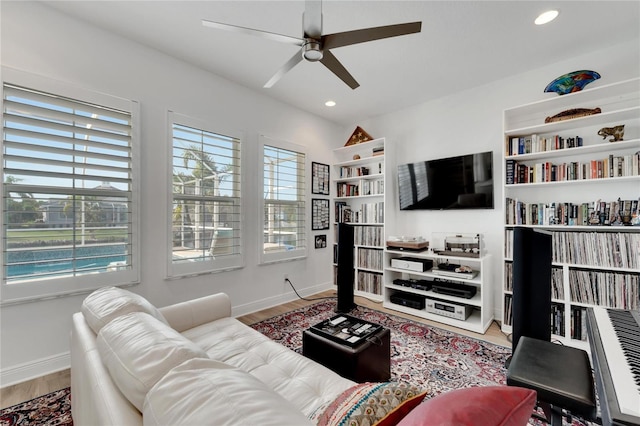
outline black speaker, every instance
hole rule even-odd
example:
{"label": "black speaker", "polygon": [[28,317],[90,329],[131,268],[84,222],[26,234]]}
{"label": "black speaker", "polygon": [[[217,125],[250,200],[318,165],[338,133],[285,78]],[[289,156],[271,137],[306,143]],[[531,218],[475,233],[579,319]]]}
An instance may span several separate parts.
{"label": "black speaker", "polygon": [[513,299],[512,303],[513,317],[512,351],[514,352],[521,336],[525,336],[541,340],[550,341],[551,337],[551,285],[552,263],[552,234],[548,231],[530,228],[516,227],[513,233]]}
{"label": "black speaker", "polygon": [[337,266],[337,303],[336,312],[343,313],[347,313],[355,308],[354,297],[354,227],[345,223],[338,223]]}

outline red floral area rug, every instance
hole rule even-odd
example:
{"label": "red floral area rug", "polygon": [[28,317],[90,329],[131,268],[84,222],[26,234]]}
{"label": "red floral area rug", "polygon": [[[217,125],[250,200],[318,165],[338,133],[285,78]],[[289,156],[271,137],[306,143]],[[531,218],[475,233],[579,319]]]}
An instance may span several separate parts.
{"label": "red floral area rug", "polygon": [[0,410],[0,426],[69,426],[73,425],[71,413],[71,407],[70,388],[65,388],[31,400]]}
{"label": "red floral area rug", "polygon": [[[466,387],[501,385],[506,384],[506,374],[505,361],[511,353],[511,348],[501,346],[393,315],[359,306],[349,315],[382,325],[391,331],[391,381],[404,381],[428,390],[427,399],[451,390]],[[302,331],[318,323],[335,315],[336,300],[326,300],[253,324],[251,327],[270,338],[299,353],[302,351]],[[530,420],[530,424],[535,425],[545,424],[536,420]],[[584,424],[574,420],[573,426],[579,426]]]}
{"label": "red floral area rug", "polygon": [[[379,324],[391,330],[391,363],[392,381],[405,381],[420,387],[428,388],[428,396],[432,397],[441,393],[458,388],[476,386],[488,386],[506,383],[505,361],[511,353],[511,349],[458,334],[378,311],[359,306],[349,315]],[[268,319],[252,325],[253,328],[270,338],[298,352],[302,351],[302,331],[317,323],[336,315],[335,310],[335,301],[327,300]]]}

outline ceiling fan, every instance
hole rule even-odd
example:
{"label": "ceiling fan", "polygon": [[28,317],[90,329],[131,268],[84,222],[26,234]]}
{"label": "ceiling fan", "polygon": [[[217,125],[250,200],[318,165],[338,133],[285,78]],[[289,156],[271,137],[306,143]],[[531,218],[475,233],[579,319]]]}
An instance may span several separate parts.
{"label": "ceiling fan", "polygon": [[354,78],[330,51],[331,49],[360,43],[421,32],[421,22],[415,22],[368,28],[331,34],[322,35],[322,2],[317,0],[306,0],[303,16],[303,38],[295,37],[202,19],[202,24],[207,27],[244,33],[272,40],[300,46],[300,51],[287,61],[263,87],[270,88],[303,59],[312,62],[320,62],[352,89],[359,88],[359,84]]}

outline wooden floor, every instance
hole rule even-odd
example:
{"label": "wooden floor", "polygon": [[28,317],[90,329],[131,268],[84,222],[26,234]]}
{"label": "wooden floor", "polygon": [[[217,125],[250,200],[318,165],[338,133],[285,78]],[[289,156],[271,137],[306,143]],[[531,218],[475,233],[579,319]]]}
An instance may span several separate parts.
{"label": "wooden floor", "polygon": [[[69,369],[21,383],[5,387],[0,389],[0,409],[5,408],[66,387],[70,387],[70,372]],[[355,301],[357,305],[374,309],[427,324],[504,346],[511,346],[510,342],[506,335],[502,333],[497,322],[493,322],[485,334],[479,334],[460,329],[399,312],[383,308],[381,302],[375,302],[362,297],[356,297]],[[297,300],[237,318],[245,324],[252,324],[316,302],[316,301]],[[307,297],[311,299],[322,297],[335,297],[335,289]]]}

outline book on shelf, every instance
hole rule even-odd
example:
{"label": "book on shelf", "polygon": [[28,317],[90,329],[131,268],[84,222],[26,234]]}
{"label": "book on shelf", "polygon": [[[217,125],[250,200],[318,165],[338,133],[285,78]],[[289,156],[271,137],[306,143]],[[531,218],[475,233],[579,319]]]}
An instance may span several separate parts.
{"label": "book on shelf", "polygon": [[611,154],[604,158],[585,161],[577,161],[555,164],[548,161],[531,164],[518,162],[513,159],[506,159],[506,184],[538,183],[547,182],[569,181],[636,176],[640,176],[640,152],[636,153],[618,156]]}
{"label": "book on shelf", "polygon": [[520,155],[565,149],[579,147],[583,146],[583,138],[579,136],[571,137],[563,137],[559,135],[547,135],[543,136],[535,134],[530,135],[514,136],[507,138],[506,152],[508,156]]}
{"label": "book on shelf", "polygon": [[640,200],[620,200],[606,201],[598,200],[594,202],[582,203],[559,202],[545,203],[527,203],[520,200],[507,197],[505,201],[505,224],[510,225],[543,225],[588,226],[632,225],[640,214],[639,208]]}

